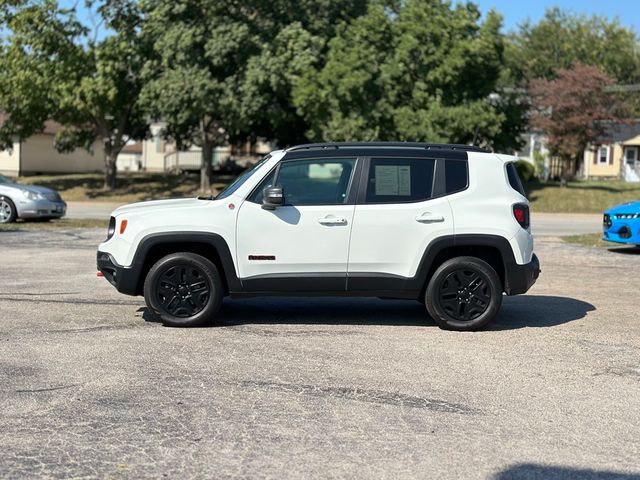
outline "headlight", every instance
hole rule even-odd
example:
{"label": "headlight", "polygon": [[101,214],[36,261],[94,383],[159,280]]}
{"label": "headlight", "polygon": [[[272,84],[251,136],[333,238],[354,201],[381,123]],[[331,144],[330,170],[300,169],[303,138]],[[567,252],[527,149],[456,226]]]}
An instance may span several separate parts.
{"label": "headlight", "polygon": [[37,192],[35,192],[28,190],[22,190],[22,193],[24,197],[30,200],[37,200],[44,199],[43,195]]}
{"label": "headlight", "polygon": [[105,240],[108,240],[113,237],[116,227],[116,221],[115,217],[111,216],[110,219],[108,229],[107,239]]}

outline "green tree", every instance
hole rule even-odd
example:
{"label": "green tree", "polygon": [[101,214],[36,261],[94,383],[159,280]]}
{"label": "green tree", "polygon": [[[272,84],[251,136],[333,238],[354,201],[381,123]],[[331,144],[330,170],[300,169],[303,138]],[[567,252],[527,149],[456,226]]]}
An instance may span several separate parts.
{"label": "green tree", "polygon": [[144,30],[153,38],[157,58],[147,64],[146,75],[149,80],[142,96],[152,116],[167,122],[163,134],[181,146],[194,144],[202,147],[201,190],[210,190],[212,153],[215,146],[262,137],[285,144],[303,139],[306,126],[291,104],[291,90],[296,78],[322,56],[323,46],[338,20],[353,16],[364,10],[364,0],[332,0],[291,2],[283,0],[268,1],[264,0],[149,0],[145,5],[147,23]]}
{"label": "green tree", "polygon": [[2,53],[0,83],[8,86],[0,89],[0,106],[9,116],[9,120],[0,130],[0,139],[6,149],[11,138],[25,138],[42,129],[44,120],[51,118],[62,124],[64,128],[57,134],[56,147],[63,152],[76,148],[90,148],[96,140],[103,144],[105,159],[105,190],[116,187],[116,159],[127,140],[144,138],[148,130],[145,114],[138,101],[142,85],[141,69],[149,53],[148,44],[142,36],[140,26],[142,19],[135,0],[105,0],[94,4],[110,34],[100,40],[89,39],[89,31],[78,22],[73,11],[60,8],[54,0],[37,1],[17,0],[3,8],[3,23],[10,31]]}
{"label": "green tree", "polygon": [[502,65],[503,38],[500,33],[501,17],[493,11],[481,23],[479,10],[472,4],[457,3],[453,8],[449,2],[435,2],[427,0],[408,0],[399,3],[393,8],[377,3],[371,5],[366,15],[340,25],[335,38],[331,40],[326,64],[308,72],[297,81],[294,91],[294,103],[310,125],[309,137],[319,140],[407,140],[493,144],[507,116],[490,94],[496,93]]}
{"label": "green tree", "polygon": [[553,8],[546,11],[544,18],[535,25],[528,21],[520,26],[519,31],[509,36],[505,56],[507,65],[512,73],[515,81],[527,81],[537,78],[553,78],[558,69],[569,69],[578,64],[595,66],[619,83],[640,83],[640,48],[636,32],[621,25],[617,19],[612,21],[602,16],[590,16],[576,15],[557,8]]}

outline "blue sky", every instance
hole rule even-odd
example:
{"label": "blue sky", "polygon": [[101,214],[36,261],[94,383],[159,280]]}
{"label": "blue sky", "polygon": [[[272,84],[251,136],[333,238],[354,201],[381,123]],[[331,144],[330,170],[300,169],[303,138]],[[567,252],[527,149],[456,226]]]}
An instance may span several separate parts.
{"label": "blue sky", "polygon": [[[484,14],[494,7],[504,16],[504,31],[510,31],[516,29],[519,24],[528,18],[535,22],[542,18],[546,9],[555,6],[572,11],[576,13],[589,15],[594,14],[604,15],[612,19],[617,16],[621,23],[628,27],[633,27],[636,31],[640,31],[640,0],[545,0],[529,1],[507,0],[473,0],[481,9]],[[61,4],[66,6],[77,5],[83,21],[89,24],[89,13],[83,8],[85,0],[59,0]]]}
{"label": "blue sky", "polygon": [[516,29],[519,24],[528,18],[535,22],[542,18],[546,9],[555,6],[572,11],[579,14],[593,14],[604,15],[612,19],[617,16],[622,24],[628,27],[633,27],[636,31],[640,30],[640,0],[611,0],[607,1],[597,0],[561,0],[549,1],[545,0],[529,1],[507,0],[474,0],[484,14],[493,7],[504,16],[504,30],[508,31]]}

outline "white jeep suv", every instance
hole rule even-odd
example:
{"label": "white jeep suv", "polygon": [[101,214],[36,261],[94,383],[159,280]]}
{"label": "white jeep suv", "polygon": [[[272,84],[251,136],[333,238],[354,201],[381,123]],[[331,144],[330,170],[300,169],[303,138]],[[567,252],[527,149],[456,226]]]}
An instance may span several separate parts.
{"label": "white jeep suv", "polygon": [[123,206],[112,212],[107,239],[98,247],[98,271],[121,293],[144,296],[149,310],[169,326],[194,326],[215,321],[224,296],[359,296],[418,300],[424,303],[429,314],[442,329],[477,330],[497,316],[504,295],[524,294],[536,280],[540,271],[529,226],[529,207],[511,157],[464,145],[377,142],[309,144],[272,152],[216,197],[154,201]]}

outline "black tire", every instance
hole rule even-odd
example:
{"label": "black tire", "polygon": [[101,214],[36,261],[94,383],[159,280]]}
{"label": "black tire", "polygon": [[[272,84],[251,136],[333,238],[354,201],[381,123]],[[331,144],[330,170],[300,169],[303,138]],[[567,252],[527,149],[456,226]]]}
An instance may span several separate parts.
{"label": "black tire", "polygon": [[448,330],[465,331],[473,331],[481,329],[496,316],[501,306],[502,300],[503,286],[497,273],[489,264],[475,257],[457,257],[446,261],[438,268],[430,280],[425,293],[425,304],[428,312],[440,328]]}
{"label": "black tire", "polygon": [[194,327],[215,322],[215,318],[220,308],[224,294],[224,289],[220,274],[216,266],[209,260],[202,256],[186,252],[181,252],[165,256],[153,265],[146,276],[144,286],[144,296],[148,309],[165,325],[175,327]]}
{"label": "black tire", "polygon": [[17,218],[17,211],[15,205],[10,198],[0,195],[0,224],[6,224],[14,222]]}

